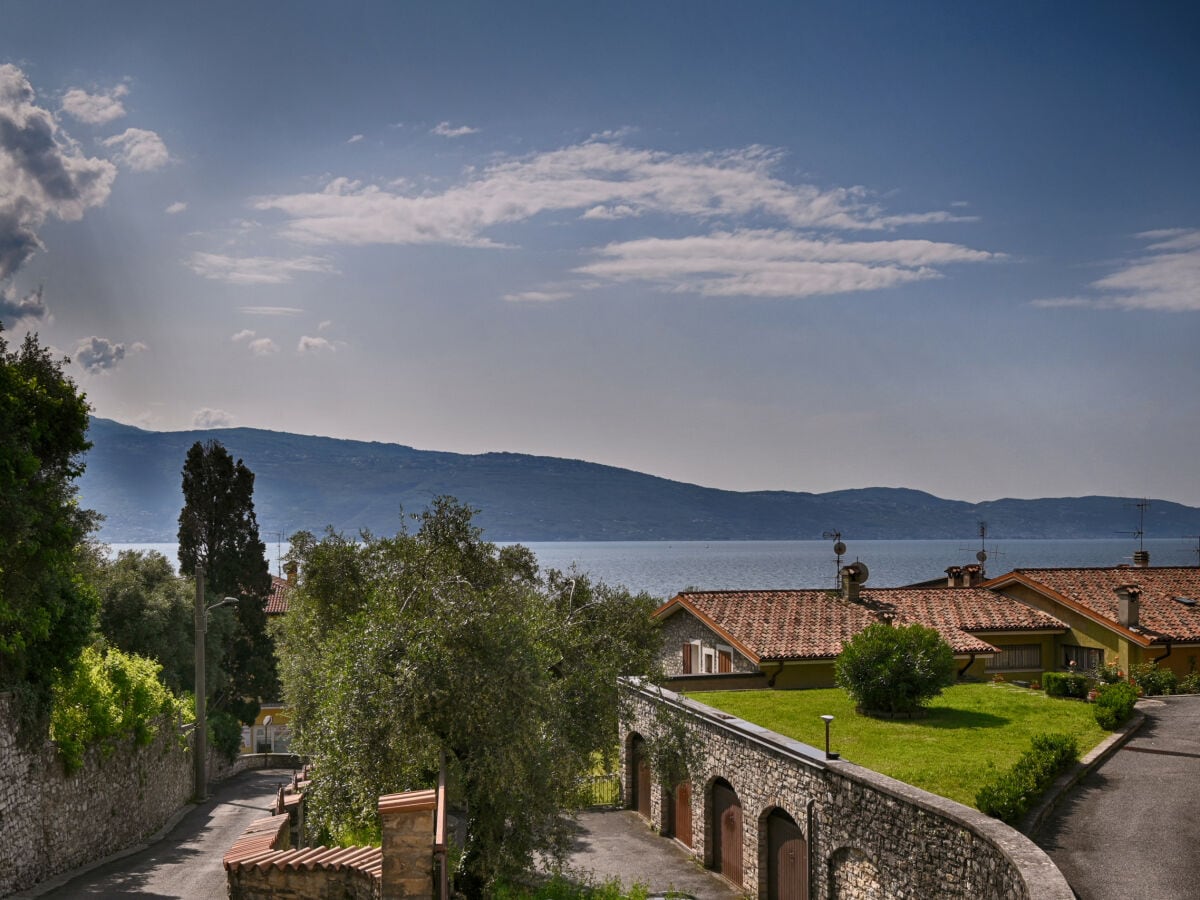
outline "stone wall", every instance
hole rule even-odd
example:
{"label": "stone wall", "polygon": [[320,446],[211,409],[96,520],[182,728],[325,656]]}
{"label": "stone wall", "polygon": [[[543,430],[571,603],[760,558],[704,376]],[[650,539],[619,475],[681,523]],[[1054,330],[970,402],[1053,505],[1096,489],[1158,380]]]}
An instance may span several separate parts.
{"label": "stone wall", "polygon": [[353,868],[346,868],[339,870],[319,868],[314,869],[306,868],[287,869],[246,866],[227,874],[229,900],[380,900],[380,882],[363,871]]}
{"label": "stone wall", "polygon": [[[68,776],[51,741],[30,750],[17,747],[11,695],[0,693],[0,849],[0,896],[5,896],[134,845],[156,832],[193,796],[193,780],[190,729],[182,731],[172,719],[160,723],[156,740],[144,747],[137,747],[131,738],[88,750],[80,770]],[[277,765],[292,767],[295,757],[264,754],[238,758],[231,764],[211,753],[208,761],[210,781],[218,781],[248,769]]]}
{"label": "stone wall", "polygon": [[[706,625],[684,608],[667,617],[662,623],[661,630],[663,649],[659,659],[664,673],[670,677],[682,675],[683,658],[681,645],[699,640],[704,648],[713,649],[718,645],[730,648],[732,672],[736,674],[759,674],[759,667],[718,636]],[[695,670],[694,675],[701,675],[700,670]]]}
{"label": "stone wall", "polygon": [[[742,888],[754,896],[767,897],[766,820],[775,809],[793,818],[807,844],[809,881],[808,896],[814,900],[865,900],[882,897],[909,900],[1072,900],[1071,888],[1049,858],[1025,836],[977,811],[842,760],[826,760],[823,752],[667,691],[644,688],[626,680],[621,689],[631,701],[633,717],[623,728],[622,762],[625,785],[630,785],[627,759],[634,734],[653,741],[656,706],[663,702],[683,711],[703,761],[692,775],[692,852],[705,864],[713,867],[713,785],[721,778],[735,790],[742,809]],[[651,823],[662,829],[667,793],[656,783],[651,790]]]}

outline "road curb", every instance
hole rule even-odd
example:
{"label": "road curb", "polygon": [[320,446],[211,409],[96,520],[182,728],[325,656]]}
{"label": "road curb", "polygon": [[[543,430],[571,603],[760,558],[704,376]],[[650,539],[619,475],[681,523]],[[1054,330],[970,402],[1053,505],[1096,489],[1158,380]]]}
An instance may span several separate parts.
{"label": "road curb", "polygon": [[1032,839],[1064,797],[1079,781],[1106,761],[1138,731],[1146,721],[1145,714],[1136,712],[1134,716],[1119,730],[1108,737],[1089,752],[1071,769],[1056,779],[1041,800],[1021,821],[1018,830]]}

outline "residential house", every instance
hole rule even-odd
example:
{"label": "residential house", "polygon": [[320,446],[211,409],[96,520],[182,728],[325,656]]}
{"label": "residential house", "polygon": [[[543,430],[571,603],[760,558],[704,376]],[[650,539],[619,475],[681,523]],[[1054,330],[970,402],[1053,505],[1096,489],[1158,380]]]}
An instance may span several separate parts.
{"label": "residential house", "polygon": [[1057,640],[1069,627],[1054,615],[983,587],[955,586],[867,589],[861,586],[853,564],[843,569],[843,590],[686,591],[675,596],[654,613],[662,623],[664,650],[660,661],[669,678],[668,687],[681,690],[826,687],[834,685],[834,663],[845,642],[871,623],[920,624],[936,629],[953,649],[961,677],[986,677],[996,673],[1036,680],[1056,658]]}
{"label": "residential house", "polygon": [[[290,712],[281,702],[268,702],[262,704],[254,723],[242,729],[242,753],[261,752],[288,752],[290,739]],[[295,563],[287,563],[285,579],[273,575],[271,588],[266,600],[265,611],[269,621],[287,613],[291,594],[297,584],[298,568]]]}
{"label": "residential house", "polygon": [[1090,670],[1102,663],[1117,663],[1126,674],[1136,664],[1153,661],[1174,671],[1180,677],[1196,670],[1200,661],[1200,567],[1121,566],[1099,568],[1018,569],[985,582],[986,587],[1047,613],[1064,622],[1068,628],[1058,641],[1054,662],[1046,668]]}

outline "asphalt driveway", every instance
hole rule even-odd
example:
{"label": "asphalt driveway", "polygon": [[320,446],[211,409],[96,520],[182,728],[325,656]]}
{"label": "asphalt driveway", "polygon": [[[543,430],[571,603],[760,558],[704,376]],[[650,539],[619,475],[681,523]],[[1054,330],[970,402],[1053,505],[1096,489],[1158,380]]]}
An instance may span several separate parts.
{"label": "asphalt driveway", "polygon": [[1200,696],[1190,695],[1143,700],[1137,708],[1146,716],[1146,722],[1126,745],[1079,783],[1054,812],[1035,839],[1061,869],[1081,900],[1128,900],[1133,897],[1160,900],[1187,900],[1200,896],[1200,714]]}
{"label": "asphalt driveway", "polygon": [[226,878],[222,863],[224,854],[250,822],[269,815],[278,785],[291,779],[291,772],[283,770],[263,770],[246,773],[210,787],[212,794],[209,800],[190,809],[164,837],[148,846],[79,874],[68,874],[15,897],[73,898],[138,896],[174,900],[222,900],[227,897]]}

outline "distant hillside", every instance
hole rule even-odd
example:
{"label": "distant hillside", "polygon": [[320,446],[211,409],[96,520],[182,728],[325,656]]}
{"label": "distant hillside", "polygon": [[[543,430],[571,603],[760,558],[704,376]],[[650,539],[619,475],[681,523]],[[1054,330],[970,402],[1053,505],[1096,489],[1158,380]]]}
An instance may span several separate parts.
{"label": "distant hillside", "polygon": [[[1136,526],[1137,514],[1128,499],[1108,497],[994,501],[977,504],[942,499],[909,489],[869,488],[819,494],[780,491],[736,492],[702,487],[594,463],[511,453],[469,455],[419,450],[400,445],[352,441],[243,428],[180,432],[151,432],[103,419],[93,419],[89,436],[94,443],[81,484],[82,502],[107,516],[100,537],[111,542],[174,541],[181,502],[180,474],[186,450],[197,440],[218,439],[256,474],[255,503],[264,537],[273,531],[322,530],[327,524],[351,534],[363,529],[386,535],[398,530],[400,511],[419,511],[435,496],[448,493],[480,510],[477,521],[492,541],[816,539],[833,527],[856,539],[970,538],[983,518],[995,538],[1107,538]],[[1155,500],[1147,513],[1146,532],[1150,538],[1200,534],[1200,509]]]}

